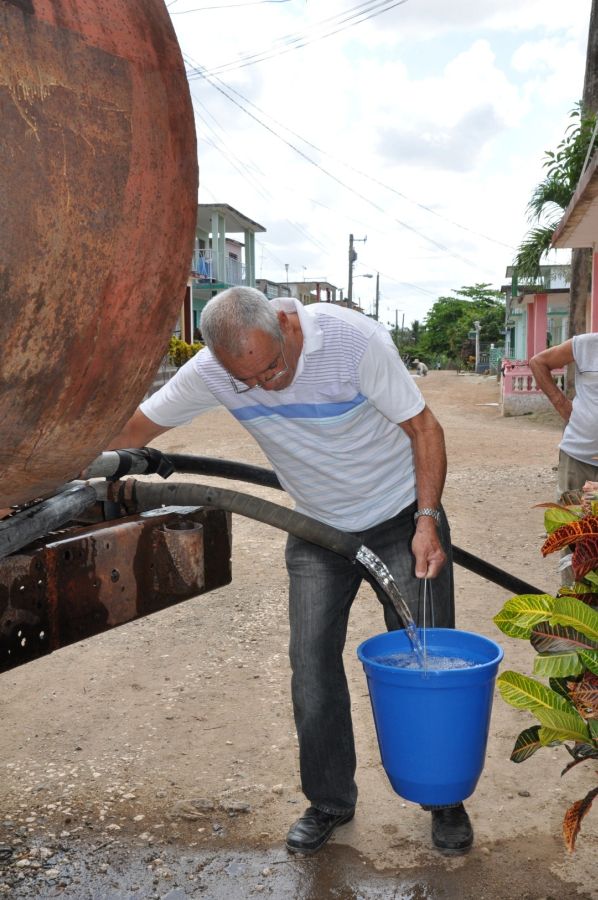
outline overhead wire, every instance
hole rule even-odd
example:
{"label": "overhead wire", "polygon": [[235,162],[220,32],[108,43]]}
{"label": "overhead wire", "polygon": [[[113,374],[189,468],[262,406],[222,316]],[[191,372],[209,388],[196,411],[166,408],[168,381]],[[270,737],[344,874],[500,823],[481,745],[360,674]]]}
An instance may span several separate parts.
{"label": "overhead wire", "polygon": [[[224,82],[216,76],[210,76],[227,90],[268,118],[278,126],[319,153],[344,166],[348,169],[400,197],[407,202],[438,218],[458,228],[475,236],[513,251],[513,246],[460,223],[448,217],[428,206],[407,196],[402,192],[347,162],[337,157],[333,154],[319,147],[268,113],[243,95],[237,90]],[[211,84],[209,77],[207,81]]]}
{"label": "overhead wire", "polygon": [[[232,8],[237,8],[247,6],[264,5],[262,4],[272,3],[277,4],[290,2],[290,0],[248,0],[248,2],[240,3],[234,3],[212,6],[207,6],[186,10],[178,10],[171,14],[177,15],[181,15],[198,12],[202,12],[212,10],[218,10]],[[172,4],[168,4],[169,9],[178,0],[173,0]]]}
{"label": "overhead wire", "polygon": [[246,67],[309,45],[314,42],[334,35],[349,28],[376,17],[398,6],[405,4],[408,0],[369,0],[369,2],[361,3],[344,12],[320,21],[313,26],[311,30],[316,31],[318,27],[330,22],[340,26],[321,35],[310,36],[310,30],[280,37],[276,43],[283,45],[244,55],[237,59],[218,65],[211,70],[199,71],[187,77],[191,78],[204,78],[208,76]]}
{"label": "overhead wire", "polygon": [[[202,102],[191,91],[192,101],[195,107],[200,107],[205,111],[205,115],[215,123],[211,126],[205,117],[198,116],[211,131],[212,141],[205,135],[201,137],[218,151],[222,153],[234,169],[243,177],[248,176],[260,195],[269,203],[274,202],[274,197],[270,191],[260,183],[244,160],[235,154],[228,146],[223,138],[218,135],[216,129],[223,131]],[[321,251],[326,251],[327,247],[310,234],[300,225],[287,217],[285,219],[302,237],[306,239]],[[215,142],[216,140],[220,143],[219,147]]]}

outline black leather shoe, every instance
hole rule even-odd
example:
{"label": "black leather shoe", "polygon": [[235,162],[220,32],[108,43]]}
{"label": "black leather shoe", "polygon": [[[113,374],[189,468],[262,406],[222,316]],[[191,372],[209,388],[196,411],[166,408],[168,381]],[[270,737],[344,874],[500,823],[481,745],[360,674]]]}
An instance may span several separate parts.
{"label": "black leather shoe", "polygon": [[286,839],[286,848],[293,853],[314,854],[325,844],[332,834],[335,828],[349,822],[354,816],[354,809],[342,814],[329,814],[310,806],[303,815],[291,826]]}
{"label": "black leather shoe", "polygon": [[463,804],[459,806],[432,810],[432,839],[435,847],[441,850],[447,850],[455,852],[464,852],[472,846],[473,840],[473,829],[468,815]]}

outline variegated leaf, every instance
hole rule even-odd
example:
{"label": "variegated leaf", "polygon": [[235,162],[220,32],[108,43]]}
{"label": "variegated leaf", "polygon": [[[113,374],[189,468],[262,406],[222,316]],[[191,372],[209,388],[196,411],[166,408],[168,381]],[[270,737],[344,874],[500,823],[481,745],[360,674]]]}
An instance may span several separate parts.
{"label": "variegated leaf", "polygon": [[547,727],[540,727],[539,729],[538,736],[541,746],[555,746],[563,743],[563,737],[561,732]]}
{"label": "variegated leaf", "polygon": [[536,505],[547,509],[544,515],[544,526],[548,535],[552,534],[555,530],[565,524],[571,523],[579,520],[581,513],[581,508],[579,505],[576,510],[569,509],[565,506],[557,504],[546,503]]}
{"label": "variegated leaf", "polygon": [[551,626],[560,625],[573,628],[585,635],[592,641],[598,641],[598,612],[576,598],[564,597],[558,597],[555,602],[549,622]]}
{"label": "variegated leaf", "polygon": [[576,675],[583,671],[583,667],[576,652],[569,651],[558,653],[553,652],[547,653],[541,653],[534,659],[533,672],[536,675],[558,677],[563,677]]}
{"label": "variegated leaf", "polygon": [[594,588],[598,585],[598,573],[595,569],[587,572],[584,576],[585,581],[590,583]]}
{"label": "variegated leaf", "polygon": [[564,586],[559,589],[557,593],[557,597],[565,596],[574,597],[587,604],[592,608],[598,608],[598,594],[595,589],[595,586],[580,582],[576,582],[572,587]]}
{"label": "variegated leaf", "polygon": [[558,710],[550,709],[543,707],[537,707],[531,710],[545,728],[554,730],[557,734],[556,739],[563,741],[570,740],[582,742],[588,742],[590,738],[589,730],[585,722],[576,711],[569,713]]}
{"label": "variegated leaf", "polygon": [[569,507],[573,507],[577,506],[581,507],[581,505],[583,498],[583,490],[577,490],[565,492],[560,496],[561,504]]}
{"label": "variegated leaf", "polygon": [[540,726],[535,725],[521,732],[518,737],[512,751],[510,758],[514,763],[521,763],[533,755],[542,745],[539,739],[538,734],[540,730]]}
{"label": "variegated leaf", "polygon": [[570,702],[568,684],[575,684],[576,682],[569,681],[566,679],[555,678],[551,677],[549,681],[550,688]]}
{"label": "variegated leaf", "polygon": [[571,700],[580,714],[585,719],[591,719],[598,720],[598,676],[590,672],[586,672],[581,680],[568,686]]}
{"label": "variegated leaf", "polygon": [[575,544],[572,558],[571,567],[576,580],[586,577],[594,570],[598,567],[598,536],[584,538]]}
{"label": "variegated leaf", "polygon": [[580,649],[598,649],[598,642],[593,641],[574,629],[558,625],[551,625],[545,621],[539,623],[532,628],[530,636],[530,641],[535,650],[540,653],[553,653],[576,652]]}
{"label": "variegated leaf", "polygon": [[589,792],[586,797],[581,800],[576,801],[567,811],[563,821],[563,835],[566,847],[569,852],[573,852],[575,848],[575,843],[581,827],[581,822],[590,809],[594,799],[598,794],[598,786]]}
{"label": "variegated leaf", "polygon": [[516,622],[517,613],[506,613],[503,608],[492,620],[503,633],[514,638],[529,639],[531,632],[530,627],[524,627]]}
{"label": "variegated leaf", "polygon": [[580,651],[579,656],[581,661],[587,669],[595,675],[598,675],[598,654],[593,651]]}
{"label": "variegated leaf", "polygon": [[498,628],[506,634],[512,637],[523,638],[529,638],[531,634],[531,627],[539,622],[547,620],[557,599],[551,595],[545,594],[543,595],[518,595],[508,600],[498,614],[494,617],[494,621]]}
{"label": "variegated leaf", "polygon": [[574,711],[574,705],[541,683],[529,677],[513,671],[504,671],[497,677],[497,685],[504,700],[519,709],[528,709],[535,713],[538,708],[543,708],[560,711],[567,713]]}
{"label": "variegated leaf", "polygon": [[551,553],[560,550],[581,540],[586,540],[589,538],[598,538],[598,516],[586,516],[576,521],[565,524],[556,529],[553,533],[548,536],[541,549],[542,555],[546,556]]}

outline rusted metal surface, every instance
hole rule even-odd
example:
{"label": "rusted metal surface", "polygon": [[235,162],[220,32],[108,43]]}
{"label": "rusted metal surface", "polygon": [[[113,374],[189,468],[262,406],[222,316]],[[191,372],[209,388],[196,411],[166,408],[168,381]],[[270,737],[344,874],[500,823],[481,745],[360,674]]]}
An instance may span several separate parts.
{"label": "rusted metal surface", "polygon": [[198,171],[192,107],[181,54],[163,0],[0,0],[0,275],[2,358],[0,365],[0,507],[21,503],[46,494],[73,477],[102,450],[135,408],[157,368],[183,300],[191,262],[197,204]]}
{"label": "rusted metal surface", "polygon": [[67,645],[118,626],[231,582],[231,558],[230,518],[224,511],[193,507],[183,511],[179,508],[130,516],[102,525],[69,529],[0,562],[0,671],[9,669]]}

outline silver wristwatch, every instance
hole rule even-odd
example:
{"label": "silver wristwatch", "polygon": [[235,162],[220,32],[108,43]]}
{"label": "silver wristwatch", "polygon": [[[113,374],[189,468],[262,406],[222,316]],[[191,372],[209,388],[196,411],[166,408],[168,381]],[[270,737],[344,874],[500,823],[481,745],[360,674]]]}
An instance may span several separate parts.
{"label": "silver wristwatch", "polygon": [[430,517],[434,519],[437,525],[441,524],[440,523],[440,510],[432,508],[425,508],[420,509],[415,512],[414,516],[414,520],[416,523],[419,518],[423,516]]}

